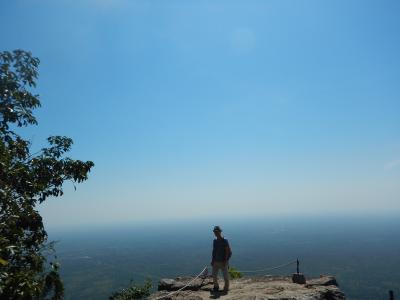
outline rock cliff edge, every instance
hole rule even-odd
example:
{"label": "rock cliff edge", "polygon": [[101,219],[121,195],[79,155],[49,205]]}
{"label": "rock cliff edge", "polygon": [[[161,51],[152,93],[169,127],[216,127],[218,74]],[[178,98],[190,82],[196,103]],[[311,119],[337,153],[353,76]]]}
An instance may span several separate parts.
{"label": "rock cliff edge", "polygon": [[227,294],[212,291],[212,279],[209,277],[195,279],[191,284],[180,291],[178,291],[194,278],[189,277],[172,279],[165,279],[161,280],[158,288],[160,290],[146,299],[150,300],[195,300],[216,299],[221,298],[221,300],[292,300],[344,300],[345,296],[340,290],[334,277],[330,276],[324,276],[314,279],[307,279],[306,284],[298,284],[293,282],[291,277],[287,277],[265,276],[266,277],[250,277],[231,280],[230,290]]}

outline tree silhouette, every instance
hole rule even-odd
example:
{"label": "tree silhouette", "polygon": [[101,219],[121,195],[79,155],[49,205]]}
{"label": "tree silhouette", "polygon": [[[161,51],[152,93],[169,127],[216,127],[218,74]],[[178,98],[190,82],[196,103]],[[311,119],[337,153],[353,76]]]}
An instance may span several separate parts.
{"label": "tree silhouette", "polygon": [[79,183],[86,180],[89,172],[94,165],[90,160],[85,162],[65,157],[65,153],[70,150],[73,142],[70,138],[59,136],[50,136],[47,140],[49,145],[36,153],[30,153],[31,143],[20,136],[17,132],[18,128],[37,124],[37,120],[33,114],[33,110],[40,106],[39,96],[31,92],[35,88],[38,75],[39,58],[32,57],[30,52],[20,50],[0,52],[0,208],[0,294],[3,299],[62,299],[64,292],[63,285],[59,275],[59,263],[49,260],[49,254],[54,254],[53,243],[47,241],[47,236],[42,219],[36,206],[52,196],[56,197],[63,195],[63,182],[68,181]]}

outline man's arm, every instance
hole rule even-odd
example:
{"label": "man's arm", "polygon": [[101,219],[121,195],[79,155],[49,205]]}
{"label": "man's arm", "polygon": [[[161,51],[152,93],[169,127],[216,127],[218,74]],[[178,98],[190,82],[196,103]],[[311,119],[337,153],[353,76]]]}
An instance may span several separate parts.
{"label": "man's arm", "polygon": [[229,244],[227,240],[225,250],[225,261],[229,261],[230,258],[232,254],[232,252]]}
{"label": "man's arm", "polygon": [[214,239],[213,244],[212,256],[211,265],[215,264],[214,263],[215,255],[216,248],[215,250],[215,241]]}

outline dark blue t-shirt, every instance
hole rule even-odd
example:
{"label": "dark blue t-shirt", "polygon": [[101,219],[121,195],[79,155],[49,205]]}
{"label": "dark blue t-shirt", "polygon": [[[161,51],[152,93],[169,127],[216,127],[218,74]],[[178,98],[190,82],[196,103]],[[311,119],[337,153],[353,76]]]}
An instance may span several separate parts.
{"label": "dark blue t-shirt", "polygon": [[218,262],[225,261],[226,259],[226,247],[229,246],[228,240],[224,238],[220,239],[214,239],[213,244],[213,249],[212,256],[213,260]]}

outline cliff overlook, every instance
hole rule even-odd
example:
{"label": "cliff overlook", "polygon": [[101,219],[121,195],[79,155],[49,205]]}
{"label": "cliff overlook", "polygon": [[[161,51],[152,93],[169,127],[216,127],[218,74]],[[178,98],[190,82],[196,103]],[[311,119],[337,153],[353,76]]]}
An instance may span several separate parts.
{"label": "cliff overlook", "polygon": [[[307,279],[305,284],[294,283],[291,277],[264,276],[262,277],[249,277],[231,280],[231,284],[229,292],[225,294],[221,292],[212,292],[212,278],[208,277],[202,278],[194,278],[190,277],[171,279],[164,279],[160,281],[158,289],[159,291],[149,296],[146,300],[202,300],[211,299],[232,300],[343,300],[346,298],[339,288],[335,278],[331,276],[322,276],[319,278]],[[188,282],[192,282],[187,286]]]}

